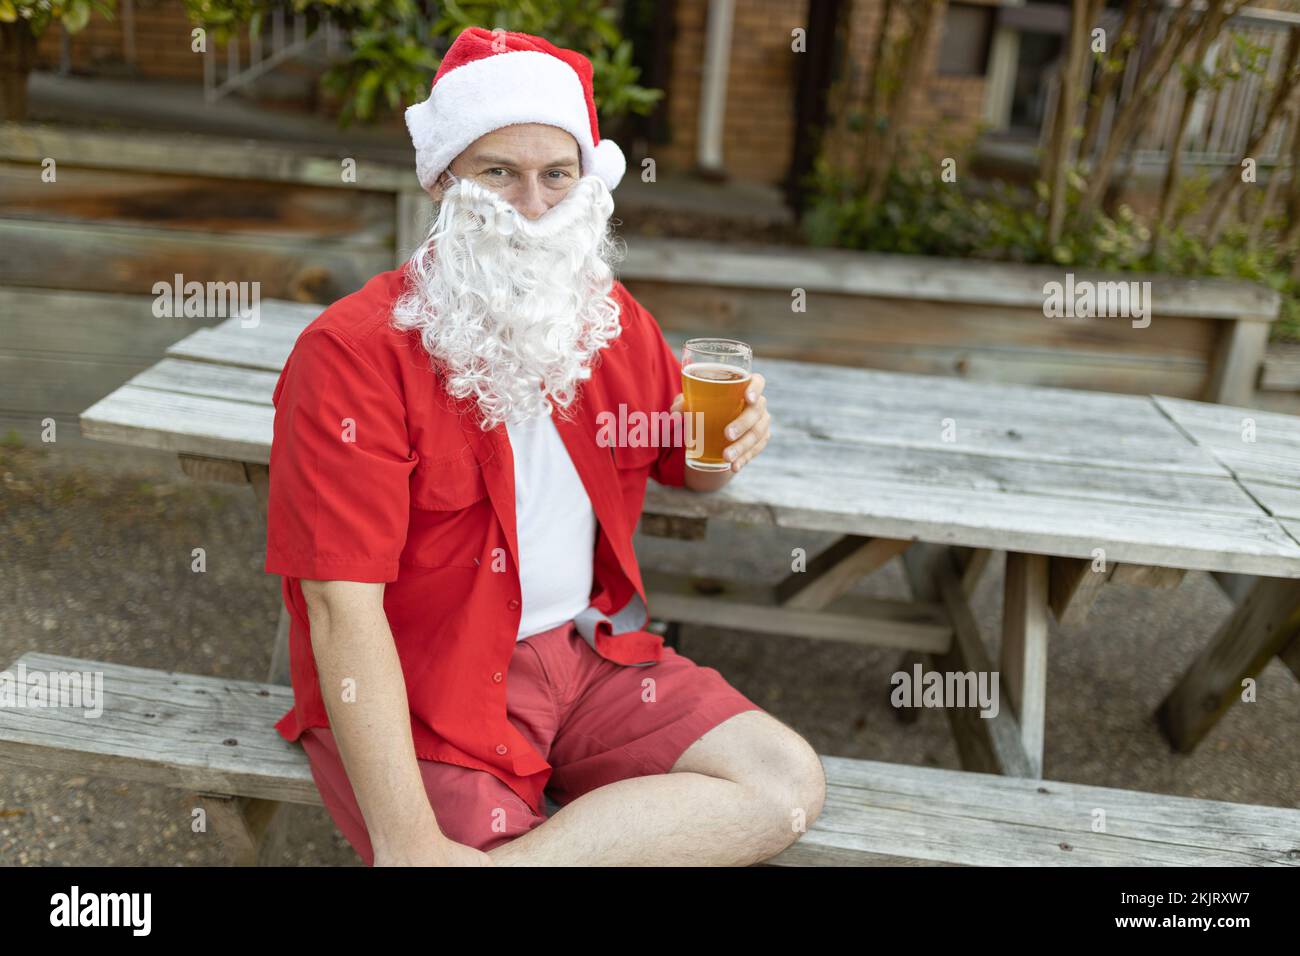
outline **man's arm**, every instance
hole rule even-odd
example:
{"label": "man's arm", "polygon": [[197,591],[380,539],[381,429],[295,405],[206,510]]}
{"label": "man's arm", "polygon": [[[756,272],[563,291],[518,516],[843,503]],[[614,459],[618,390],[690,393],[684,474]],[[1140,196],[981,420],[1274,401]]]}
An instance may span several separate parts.
{"label": "man's arm", "polygon": [[[486,854],[448,839],[441,831],[426,794],[414,749],[404,676],[383,605],[384,584],[343,581],[301,581],[310,623],[312,646],[330,725],[372,843],[376,865],[492,865]],[[346,679],[355,682],[355,702],[344,702],[341,691]]]}

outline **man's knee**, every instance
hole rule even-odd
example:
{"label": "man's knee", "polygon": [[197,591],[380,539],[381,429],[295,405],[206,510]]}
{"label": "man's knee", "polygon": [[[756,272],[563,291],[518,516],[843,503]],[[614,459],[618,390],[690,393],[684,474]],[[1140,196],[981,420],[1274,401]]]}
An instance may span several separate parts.
{"label": "man's knee", "polygon": [[826,796],[825,773],[819,756],[811,745],[794,731],[781,725],[784,731],[776,732],[742,783],[760,797],[767,818],[777,825],[780,835],[779,848],[783,848],[798,839],[812,824],[822,811]]}

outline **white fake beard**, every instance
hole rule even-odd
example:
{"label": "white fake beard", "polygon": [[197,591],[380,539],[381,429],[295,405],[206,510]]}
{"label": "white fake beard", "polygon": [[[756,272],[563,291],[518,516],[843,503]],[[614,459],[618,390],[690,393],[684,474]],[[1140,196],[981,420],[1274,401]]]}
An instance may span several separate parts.
{"label": "white fake beard", "polygon": [[580,179],[560,202],[534,221],[519,214],[509,202],[482,186],[463,178],[445,193],[428,236],[412,257],[409,282],[394,306],[392,323],[401,330],[417,329],[452,398],[474,398],[480,411],[480,428],[490,430],[502,422],[525,421],[572,405],[581,381],[590,378],[592,361],[621,333],[620,306],[610,294],[613,283],[612,265],[624,252],[608,226],[614,203],[603,179],[590,175]]}

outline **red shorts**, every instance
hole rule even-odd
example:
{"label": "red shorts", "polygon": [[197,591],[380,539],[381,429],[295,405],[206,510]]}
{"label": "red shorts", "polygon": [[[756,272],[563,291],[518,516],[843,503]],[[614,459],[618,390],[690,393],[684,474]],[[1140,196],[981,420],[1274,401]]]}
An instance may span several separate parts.
{"label": "red shorts", "polygon": [[[699,666],[665,645],[663,660],[649,667],[623,666],[598,656],[570,623],[517,642],[507,677],[507,717],[553,767],[545,794],[561,806],[594,789],[630,777],[667,773],[687,748],[716,725],[741,712],[762,709],[728,684],[716,669]],[[547,820],[491,773],[436,761],[417,761],[438,826],[448,839],[486,851],[516,838]],[[301,737],[321,799],[338,827],[368,865],[373,865],[373,853],[361,813],[329,728],[310,728]]]}

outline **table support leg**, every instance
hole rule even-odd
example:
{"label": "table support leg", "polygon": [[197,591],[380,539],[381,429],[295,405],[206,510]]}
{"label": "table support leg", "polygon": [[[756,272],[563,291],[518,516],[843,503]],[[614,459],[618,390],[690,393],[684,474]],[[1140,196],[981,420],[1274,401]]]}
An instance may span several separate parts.
{"label": "table support leg", "polygon": [[1156,711],[1156,720],[1173,749],[1182,753],[1190,753],[1241,693],[1243,679],[1258,675],[1275,654],[1290,653],[1289,646],[1300,638],[1300,579],[1258,578],[1200,656],[1191,666]]}
{"label": "table support leg", "polygon": [[284,804],[279,801],[219,794],[199,793],[196,800],[206,813],[208,826],[226,849],[234,866],[255,866],[269,861],[278,851],[283,827],[274,825],[280,820],[279,811]]}
{"label": "table support leg", "polygon": [[1001,684],[1019,722],[1022,743],[1031,765],[1030,777],[1041,778],[1043,766],[1048,636],[1048,560],[1047,556],[1012,552],[1007,555],[1000,662]]}
{"label": "table support leg", "polygon": [[[918,543],[904,553],[904,565],[915,597],[919,600],[941,600],[948,614],[953,631],[951,646],[947,653],[930,655],[931,669],[946,674],[990,675],[993,668],[963,586],[964,570],[952,548]],[[983,717],[977,705],[964,707],[947,706],[946,711],[964,770],[1024,777],[1035,777],[1016,717],[1008,708],[1000,707],[995,716]]]}

